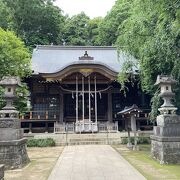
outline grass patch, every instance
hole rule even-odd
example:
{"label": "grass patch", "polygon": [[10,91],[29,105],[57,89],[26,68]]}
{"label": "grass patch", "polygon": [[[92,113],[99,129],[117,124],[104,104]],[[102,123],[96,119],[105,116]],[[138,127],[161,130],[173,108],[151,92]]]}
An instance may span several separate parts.
{"label": "grass patch", "polygon": [[158,162],[151,158],[150,153],[150,145],[139,145],[139,147],[140,151],[131,151],[125,148],[127,146],[123,145],[116,145],[118,146],[113,146],[123,157],[139,171],[146,179],[150,180],[154,180],[165,179],[165,180],[180,179],[180,165],[160,165],[159,162]]}
{"label": "grass patch", "polygon": [[47,180],[49,175],[57,161],[59,157],[63,150],[63,147],[49,147],[43,148],[37,147],[39,148],[33,147],[31,148],[27,148],[28,154],[31,161],[28,165],[21,169],[9,170],[5,172],[5,179],[8,180]]}

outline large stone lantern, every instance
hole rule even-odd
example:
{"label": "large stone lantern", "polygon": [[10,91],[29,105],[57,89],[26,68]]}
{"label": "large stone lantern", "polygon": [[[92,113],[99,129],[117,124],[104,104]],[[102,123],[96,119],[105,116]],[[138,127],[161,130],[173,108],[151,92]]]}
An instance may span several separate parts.
{"label": "large stone lantern", "polygon": [[4,164],[5,165],[5,169],[14,169],[23,167],[23,166],[29,162],[29,159],[26,150],[26,143],[27,139],[23,137],[23,129],[21,129],[21,126],[19,118],[19,113],[13,105],[14,100],[17,98],[16,95],[15,90],[16,92],[16,87],[20,85],[20,79],[16,77],[5,77],[0,81],[0,85],[4,87],[5,88],[4,99],[6,104],[4,108],[0,111],[0,163]]}
{"label": "large stone lantern", "polygon": [[174,97],[174,93],[172,92],[171,85],[176,83],[176,82],[171,76],[159,75],[155,84],[155,85],[159,85],[161,89],[161,91],[159,95],[164,100],[164,104],[159,108],[160,114],[157,118],[156,120],[157,122],[157,126],[154,126],[154,131],[152,136],[151,137],[151,153],[152,157],[159,161],[162,164],[180,164],[180,117],[176,113],[177,108],[173,105],[171,101]]}

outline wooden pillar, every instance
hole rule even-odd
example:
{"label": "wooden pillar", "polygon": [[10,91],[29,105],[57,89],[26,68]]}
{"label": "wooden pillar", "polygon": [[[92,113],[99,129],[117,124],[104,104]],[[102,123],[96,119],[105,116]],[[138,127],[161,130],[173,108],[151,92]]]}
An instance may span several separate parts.
{"label": "wooden pillar", "polygon": [[82,115],[83,127],[83,131],[84,129],[84,76],[82,76]]}
{"label": "wooden pillar", "polygon": [[133,113],[131,116],[131,130],[134,132],[136,132],[136,122],[135,115]]}
{"label": "wooden pillar", "polygon": [[45,122],[45,133],[48,133],[48,122]]}
{"label": "wooden pillar", "polygon": [[95,122],[97,125],[97,85],[96,76],[94,77],[95,91]]}
{"label": "wooden pillar", "polygon": [[91,130],[91,88],[90,85],[91,87],[90,82],[90,75],[88,78],[89,94],[89,130]]}
{"label": "wooden pillar", "polygon": [[63,123],[64,115],[64,95],[61,91],[60,96],[60,115],[59,119],[60,123]]}
{"label": "wooden pillar", "polygon": [[112,93],[110,90],[108,93],[108,122],[112,122]]}
{"label": "wooden pillar", "polygon": [[140,130],[140,120],[137,120],[137,130]]}
{"label": "wooden pillar", "polygon": [[32,133],[32,123],[30,121],[29,126],[29,133]]}
{"label": "wooden pillar", "polygon": [[30,115],[29,119],[31,120],[32,118],[32,114],[33,116],[32,111],[30,111]]}
{"label": "wooden pillar", "polygon": [[126,122],[125,124],[125,119],[123,119],[121,120],[122,124],[122,129],[125,130],[126,130],[126,124],[125,126]]}
{"label": "wooden pillar", "polygon": [[78,121],[78,77],[76,75],[76,124]]}

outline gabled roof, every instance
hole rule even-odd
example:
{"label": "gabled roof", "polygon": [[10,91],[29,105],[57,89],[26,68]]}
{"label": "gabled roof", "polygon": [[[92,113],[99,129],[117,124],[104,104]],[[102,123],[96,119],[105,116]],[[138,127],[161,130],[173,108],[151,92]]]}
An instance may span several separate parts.
{"label": "gabled roof", "polygon": [[[127,58],[125,54],[122,53],[118,54],[117,50],[115,47],[107,46],[58,46],[49,46],[41,45],[36,47],[33,52],[32,59],[32,67],[35,74],[42,73],[55,73],[60,71],[64,69],[69,66],[76,64],[87,64],[101,65],[107,67],[111,70],[117,73],[119,72],[123,63]],[[86,51],[91,60],[81,60]]]}
{"label": "gabled roof", "polygon": [[121,111],[116,114],[122,114],[123,115],[127,114],[136,113],[142,112],[142,110],[138,108],[139,107],[135,104],[133,104],[133,105],[129,107],[125,107],[124,110]]}

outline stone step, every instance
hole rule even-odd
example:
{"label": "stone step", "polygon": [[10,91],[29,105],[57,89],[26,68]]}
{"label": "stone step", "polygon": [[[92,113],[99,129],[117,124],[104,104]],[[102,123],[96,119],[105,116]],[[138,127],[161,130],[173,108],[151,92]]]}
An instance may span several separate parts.
{"label": "stone step", "polygon": [[69,142],[79,142],[83,141],[81,142],[86,141],[105,141],[110,140],[108,141],[114,140],[118,140],[121,138],[85,138],[87,139],[84,138],[80,139],[82,138],[78,138],[74,139],[68,139]]}
{"label": "stone step", "polygon": [[[123,137],[127,137],[127,132],[119,132],[117,133],[103,133],[85,134],[53,134],[55,133],[49,134],[50,133],[44,134],[33,134],[35,139],[39,139],[52,138],[55,140],[56,145],[60,146],[69,145],[87,144],[120,144],[121,142],[121,138]],[[131,136],[133,136],[133,133],[131,133]]]}
{"label": "stone step", "polygon": [[72,138],[62,139],[61,140],[59,139],[54,140],[56,141],[56,145],[80,145],[95,144],[99,144],[103,145],[104,144],[121,144],[121,138],[106,138],[108,137],[104,138],[94,138],[90,137],[92,138],[76,138],[70,139]]}
{"label": "stone step", "polygon": [[119,138],[123,137],[122,134],[116,133],[118,134],[114,134],[110,133],[112,134],[108,133],[110,134],[93,134],[89,135],[85,134],[66,134],[68,135],[64,134],[38,134],[34,135],[34,138],[46,138],[61,139],[66,139],[64,138],[73,139],[86,139],[93,138],[91,139],[98,138]]}
{"label": "stone step", "polygon": [[78,145],[95,144],[102,144],[100,145],[107,144],[120,144],[121,142],[122,133],[95,133],[93,134],[35,134],[34,137],[35,139],[44,138],[52,138],[54,139],[57,146],[74,145]]}
{"label": "stone step", "polygon": [[90,145],[95,144],[93,145],[97,144],[96,145],[98,144],[100,145],[109,144],[113,145],[117,144],[121,144],[121,140],[110,140],[112,141],[108,140],[110,141],[106,140],[107,141],[102,140],[100,141],[80,141],[68,142],[70,141],[64,142],[66,141],[60,142],[56,142],[57,147],[58,146],[73,145]]}

